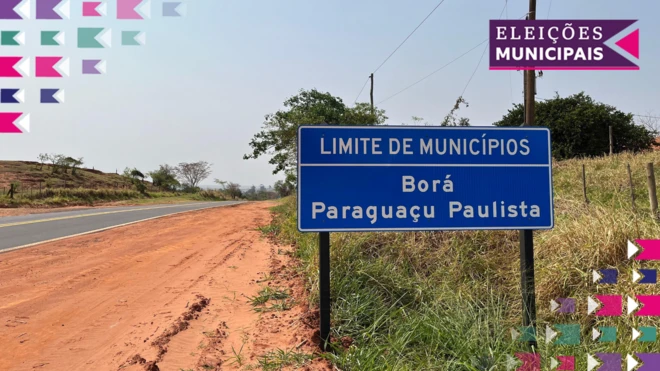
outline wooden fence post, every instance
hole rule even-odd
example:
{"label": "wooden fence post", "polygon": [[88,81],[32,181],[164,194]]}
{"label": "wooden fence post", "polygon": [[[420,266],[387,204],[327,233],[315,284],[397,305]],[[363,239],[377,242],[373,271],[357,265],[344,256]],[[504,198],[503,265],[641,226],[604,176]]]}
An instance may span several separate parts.
{"label": "wooden fence post", "polygon": [[587,196],[586,179],[586,173],[585,166],[586,165],[582,164],[582,172],[583,188],[583,192],[585,203],[587,203],[588,205],[589,201]]}
{"label": "wooden fence post", "polygon": [[632,177],[631,173],[630,164],[627,164],[627,170],[629,179],[631,198],[633,212],[636,212],[635,199],[634,193],[634,189]]}
{"label": "wooden fence post", "polygon": [[657,218],[658,214],[657,213],[658,203],[657,199],[656,186],[654,171],[654,163],[647,163],[647,183],[648,187],[651,212],[653,218]]}
{"label": "wooden fence post", "polygon": [[613,130],[611,124],[609,127],[609,144],[610,156],[614,155],[613,154]]}

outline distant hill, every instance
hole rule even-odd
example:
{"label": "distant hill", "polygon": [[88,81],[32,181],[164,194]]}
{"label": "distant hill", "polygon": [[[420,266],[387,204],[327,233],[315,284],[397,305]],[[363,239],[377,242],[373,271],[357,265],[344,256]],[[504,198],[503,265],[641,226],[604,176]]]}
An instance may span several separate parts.
{"label": "distant hill", "polygon": [[25,188],[38,188],[39,186],[46,187],[46,185],[56,188],[61,188],[65,186],[69,188],[81,187],[86,188],[117,188],[130,187],[130,183],[120,175],[113,173],[105,173],[99,170],[84,168],[76,169],[76,175],[71,174],[71,169],[68,170],[66,174],[62,171],[55,173],[52,172],[52,166],[44,163],[43,168],[40,163],[29,161],[0,161],[0,188],[8,187],[13,182],[20,182],[21,186]]}

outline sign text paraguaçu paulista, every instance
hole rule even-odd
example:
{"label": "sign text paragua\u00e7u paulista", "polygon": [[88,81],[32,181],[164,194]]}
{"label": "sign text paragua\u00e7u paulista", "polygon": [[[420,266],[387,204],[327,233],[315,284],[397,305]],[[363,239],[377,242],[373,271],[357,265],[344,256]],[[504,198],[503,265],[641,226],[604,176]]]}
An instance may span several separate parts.
{"label": "sign text paragua\u00e7u paulista", "polygon": [[417,127],[393,126],[354,127],[350,126],[301,126],[298,133],[298,226],[301,231],[317,232],[330,231],[505,229],[548,229],[553,227],[553,213],[550,134],[546,128]]}

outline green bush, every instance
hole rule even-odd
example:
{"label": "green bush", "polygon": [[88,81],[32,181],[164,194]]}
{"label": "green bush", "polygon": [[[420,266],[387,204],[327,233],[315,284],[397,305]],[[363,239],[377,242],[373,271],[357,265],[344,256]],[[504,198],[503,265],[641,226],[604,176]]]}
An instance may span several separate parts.
{"label": "green bush", "polygon": [[[583,93],[579,93],[565,98],[557,96],[552,99],[536,102],[535,109],[535,125],[548,127],[551,131],[553,152],[553,157],[560,159],[588,156],[601,156],[609,152],[609,126],[613,131],[613,149],[615,153],[627,151],[637,152],[649,149],[657,133],[651,131],[642,126],[635,125],[632,114],[627,114],[609,105],[594,101],[591,97]],[[524,106],[518,103],[499,121],[493,124],[497,126],[521,126],[524,122]]]}

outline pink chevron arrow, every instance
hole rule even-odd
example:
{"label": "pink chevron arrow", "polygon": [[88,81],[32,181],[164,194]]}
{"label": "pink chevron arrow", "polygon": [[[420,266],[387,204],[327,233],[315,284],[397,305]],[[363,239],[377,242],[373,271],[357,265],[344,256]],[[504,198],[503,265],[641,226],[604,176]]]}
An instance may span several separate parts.
{"label": "pink chevron arrow", "polygon": [[64,76],[68,76],[69,72],[69,62],[68,58],[60,57],[36,57],[35,66],[35,77],[44,77],[59,78]]}
{"label": "pink chevron arrow", "polygon": [[639,59],[639,29],[637,29],[620,40],[615,43],[618,46],[635,57],[635,58]]}
{"label": "pink chevron arrow", "polygon": [[596,312],[596,316],[621,316],[623,312],[623,304],[622,296],[602,295],[595,295],[595,298],[603,304],[601,309]]}
{"label": "pink chevron arrow", "polygon": [[575,370],[575,357],[573,356],[558,356],[557,359],[559,363],[559,367],[555,370],[562,371],[571,371]]}
{"label": "pink chevron arrow", "polygon": [[117,19],[132,20],[141,20],[145,18],[137,12],[137,8],[144,0],[117,0]]}
{"label": "pink chevron arrow", "polygon": [[[18,128],[17,122],[20,117],[23,116],[23,113],[18,113],[0,112],[0,133],[20,133],[24,132]],[[27,131],[29,131],[29,125],[28,123]]]}
{"label": "pink chevron arrow", "polygon": [[21,78],[25,76],[29,76],[29,58],[17,57],[6,57],[2,56],[4,57],[0,57],[0,77],[17,78]]}
{"label": "pink chevron arrow", "polygon": [[519,359],[524,363],[516,371],[541,371],[541,358],[540,354],[536,353],[516,353],[515,356]]}
{"label": "pink chevron arrow", "polygon": [[635,240],[643,249],[641,253],[634,260],[660,260],[660,240]]}
{"label": "pink chevron arrow", "polygon": [[100,17],[105,15],[107,5],[106,5],[100,1],[87,1],[83,3],[83,17]]}
{"label": "pink chevron arrow", "polygon": [[641,309],[634,314],[637,316],[660,316],[660,296],[656,295],[639,295],[635,297],[642,305]]}

